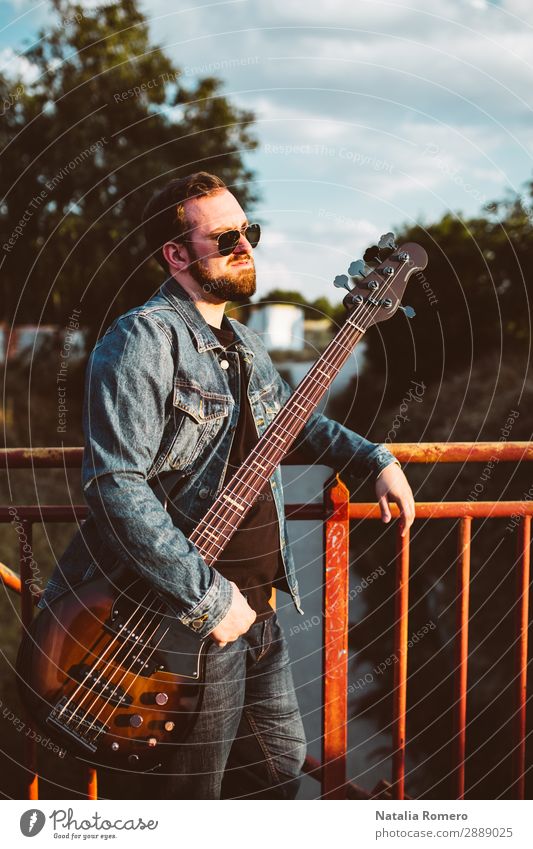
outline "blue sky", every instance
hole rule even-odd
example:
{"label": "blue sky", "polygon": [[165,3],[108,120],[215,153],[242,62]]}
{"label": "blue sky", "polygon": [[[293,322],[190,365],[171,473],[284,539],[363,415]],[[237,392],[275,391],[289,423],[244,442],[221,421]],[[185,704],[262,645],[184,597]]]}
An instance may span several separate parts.
{"label": "blue sky", "polygon": [[[432,221],[448,210],[467,216],[476,213],[486,201],[504,196],[508,190],[521,192],[532,173],[533,6],[525,0],[503,0],[498,4],[479,0],[390,0],[329,0],[328,6],[297,0],[269,0],[268,4],[245,0],[195,4],[165,0],[145,0],[141,3],[155,39],[162,44],[187,76],[216,75],[224,79],[224,91],[236,104],[255,110],[260,149],[247,157],[255,170],[263,198],[257,212],[264,224],[264,238],[257,255],[258,295],[276,287],[298,289],[311,298],[326,295],[335,303],[342,295],[330,283],[374,238],[406,221]],[[0,60],[5,72],[21,67],[20,53],[25,42],[50,23],[48,4],[23,0],[1,0]]]}

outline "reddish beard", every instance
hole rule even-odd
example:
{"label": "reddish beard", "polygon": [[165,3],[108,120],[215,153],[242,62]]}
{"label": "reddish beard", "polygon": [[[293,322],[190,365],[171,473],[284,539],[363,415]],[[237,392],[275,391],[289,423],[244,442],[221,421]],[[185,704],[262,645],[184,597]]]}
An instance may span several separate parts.
{"label": "reddish beard", "polygon": [[187,269],[194,280],[200,285],[207,300],[214,300],[219,302],[230,301],[245,301],[256,293],[256,273],[253,258],[248,255],[239,255],[239,259],[233,260],[236,263],[245,259],[250,259],[251,267],[242,268],[236,267],[232,275],[214,275],[207,268],[204,260],[197,256],[191,245],[194,260]]}

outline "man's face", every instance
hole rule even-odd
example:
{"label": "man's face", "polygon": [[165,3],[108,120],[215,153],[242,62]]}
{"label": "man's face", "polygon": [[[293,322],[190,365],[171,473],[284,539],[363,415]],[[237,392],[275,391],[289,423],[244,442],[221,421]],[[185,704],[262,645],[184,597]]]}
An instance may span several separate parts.
{"label": "man's face", "polygon": [[187,237],[190,241],[184,243],[191,262],[184,273],[188,274],[201,288],[203,298],[214,303],[222,303],[228,301],[244,301],[256,292],[256,277],[252,246],[243,234],[230,256],[221,256],[218,250],[216,236],[223,232],[234,229],[241,230],[249,223],[244,212],[234,196],[227,190],[223,189],[212,195],[186,201],[184,205],[188,228]]}

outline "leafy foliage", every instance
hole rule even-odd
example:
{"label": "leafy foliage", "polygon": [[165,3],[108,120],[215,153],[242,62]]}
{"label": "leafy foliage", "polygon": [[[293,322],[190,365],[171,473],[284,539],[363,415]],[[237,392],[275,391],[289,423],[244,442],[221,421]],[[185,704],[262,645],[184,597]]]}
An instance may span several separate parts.
{"label": "leafy foliage", "polygon": [[117,315],[146,299],[161,282],[161,272],[154,260],[147,260],[140,224],[142,209],[152,192],[170,179],[201,169],[219,173],[242,203],[251,204],[256,198],[250,186],[252,172],[243,165],[242,153],[257,146],[251,130],[253,113],[235,107],[220,92],[221,82],[212,77],[188,81],[158,45],[151,43],[147,23],[134,0],[123,0],[90,10],[77,3],[52,0],[58,19],[55,29],[43,33],[25,55],[39,74],[31,85],[15,79],[1,81],[4,101],[11,91],[20,93],[6,112],[0,130],[2,152],[0,226],[0,243],[4,245],[0,313],[6,322],[64,322],[73,306],[82,309],[81,322],[96,334]]}

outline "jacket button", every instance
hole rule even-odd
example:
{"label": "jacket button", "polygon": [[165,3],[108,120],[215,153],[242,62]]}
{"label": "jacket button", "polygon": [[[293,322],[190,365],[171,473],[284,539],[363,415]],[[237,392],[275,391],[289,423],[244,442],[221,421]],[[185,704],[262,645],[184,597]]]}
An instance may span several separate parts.
{"label": "jacket button", "polygon": [[208,619],[208,614],[203,614],[202,616],[195,619],[191,622],[191,627],[195,630],[199,630],[202,626],[204,622]]}
{"label": "jacket button", "polygon": [[229,367],[229,362],[225,359],[224,359],[220,361],[220,364],[221,368],[226,369]]}
{"label": "jacket button", "polygon": [[209,493],[209,489],[204,487],[202,487],[199,491],[198,496],[199,494],[199,497],[204,499],[208,497]]}

